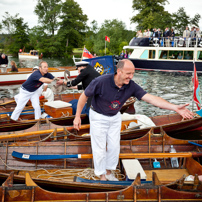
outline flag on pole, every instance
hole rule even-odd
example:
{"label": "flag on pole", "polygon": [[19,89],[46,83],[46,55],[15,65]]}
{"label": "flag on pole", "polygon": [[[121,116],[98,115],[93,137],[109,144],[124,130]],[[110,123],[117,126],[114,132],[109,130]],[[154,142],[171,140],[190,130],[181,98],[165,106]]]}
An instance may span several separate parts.
{"label": "flag on pole", "polygon": [[197,74],[196,69],[195,62],[194,64],[194,76],[193,80],[194,86],[194,91],[193,98],[197,106],[198,110],[202,109],[201,108],[201,100],[200,91],[200,87]]}
{"label": "flag on pole", "polygon": [[88,58],[93,58],[93,55],[84,47],[83,53],[83,57]]}
{"label": "flag on pole", "polygon": [[105,41],[110,42],[110,38],[107,36],[105,36]]}

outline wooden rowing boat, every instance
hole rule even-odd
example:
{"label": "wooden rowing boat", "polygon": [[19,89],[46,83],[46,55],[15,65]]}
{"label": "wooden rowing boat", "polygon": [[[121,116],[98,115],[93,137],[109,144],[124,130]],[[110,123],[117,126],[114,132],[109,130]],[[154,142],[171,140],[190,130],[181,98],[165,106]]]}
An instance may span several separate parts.
{"label": "wooden rowing boat", "polygon": [[[75,117],[75,116],[71,114],[72,108],[71,110],[67,109],[72,107],[70,107],[64,108],[64,111],[61,109],[57,111],[51,112],[54,116],[59,118],[49,118],[37,120],[33,120],[34,116],[34,112],[32,108],[28,106],[24,109],[24,113],[22,113],[20,117],[23,121],[16,121],[10,120],[10,117],[6,115],[8,114],[6,113],[11,113],[11,109],[15,103],[11,102],[7,102],[7,109],[1,108],[0,107],[0,112],[2,117],[0,120],[1,123],[0,128],[0,132],[4,133],[5,134],[9,133],[12,131],[24,132],[28,132],[42,130],[52,129],[57,127],[58,128],[62,126],[68,126],[73,125],[73,121]],[[76,93],[74,94],[65,94],[55,95],[55,100],[61,100],[65,102],[70,102],[70,101],[75,99],[79,99],[80,93]],[[134,106],[135,99],[131,98],[126,101],[126,103],[122,106],[121,113],[125,112],[130,113],[135,113]],[[86,114],[82,114],[81,116],[82,124],[88,124],[89,122],[88,116]],[[52,110],[53,111],[51,108],[45,108],[45,112],[48,113]],[[41,103],[42,108],[43,108],[45,100],[42,100]],[[64,112],[62,116],[63,117],[57,117],[61,115],[61,112]],[[23,120],[25,119],[32,119],[30,120]],[[67,114],[68,111],[68,116]]]}
{"label": "wooden rowing boat", "polygon": [[[52,137],[53,142],[46,142],[36,136],[33,142],[21,142],[19,136],[16,142],[8,142],[7,140],[0,139],[2,143],[0,149],[0,155],[3,161],[13,169],[34,169],[43,168],[48,169],[52,168],[59,169],[74,168],[79,166],[81,168],[87,168],[92,166],[92,159],[63,159],[53,160],[35,161],[20,160],[12,157],[12,152],[15,151],[23,153],[32,154],[57,154],[61,155],[76,154],[91,154],[91,145],[90,141],[66,141],[68,137],[68,133],[65,139],[63,136],[63,141],[59,141],[61,137],[54,136],[54,132]],[[196,157],[201,155],[202,149],[195,145],[189,143],[188,140],[181,140],[173,138],[169,136],[163,131],[157,135],[154,133],[152,128],[149,132],[142,137],[137,139],[127,140],[121,140],[121,147],[120,149],[121,153],[157,153],[159,152],[168,153],[170,149],[170,145],[173,145],[177,152],[192,152],[195,158]],[[9,169],[0,161],[0,170],[4,170]],[[201,140],[193,141],[199,144],[202,144]]]}
{"label": "wooden rowing boat", "polygon": [[[152,130],[143,137],[133,140],[125,140],[121,141],[121,151],[120,158],[125,159],[134,158],[134,156],[138,159],[146,174],[148,183],[145,184],[140,181],[140,176],[138,175],[132,185],[126,188],[126,185],[93,184],[73,182],[73,176],[67,179],[63,169],[67,170],[71,169],[75,170],[80,169],[92,168],[92,159],[90,142],[84,142],[80,141],[76,142],[46,142],[24,143],[20,142],[14,143],[4,143],[0,148],[1,159],[0,164],[0,179],[4,180],[8,176],[5,172],[9,173],[12,170],[16,169],[14,177],[15,182],[22,184],[24,181],[26,171],[32,170],[30,173],[36,183],[40,185],[40,187],[53,191],[65,191],[70,190],[73,192],[77,192],[83,189],[84,192],[95,191],[109,191],[116,190],[123,191],[122,189],[136,186],[136,190],[141,190],[141,195],[137,194],[137,200],[146,199],[144,195],[148,188],[151,192],[155,192],[163,187],[167,187],[170,193],[178,193],[176,197],[181,193],[200,193],[202,189],[201,184],[198,179],[196,174],[202,175],[202,166],[191,157],[192,156],[196,159],[202,155],[201,150],[195,145],[187,143],[189,141],[175,139],[170,137],[163,131],[159,134],[154,134]],[[28,154],[35,154],[39,155],[44,154],[76,154],[81,153],[86,157],[82,159],[71,158],[50,160],[31,160],[19,159],[12,157],[12,151],[16,151]],[[178,157],[179,167],[175,168],[172,168],[170,158],[174,155]],[[190,183],[184,181],[185,177],[184,175],[196,175],[196,180]],[[125,180],[127,176],[126,170],[124,170],[122,159],[121,161],[120,159],[118,167],[125,176]],[[56,169],[60,169],[63,173],[61,177],[53,179],[53,175],[56,173]],[[160,162],[161,168],[159,169],[153,167],[154,157]],[[174,147],[178,153],[173,154],[169,153],[170,145],[174,145]],[[148,201],[153,200],[155,195],[153,195],[150,193]],[[45,170],[46,168],[49,172],[53,172],[49,176],[45,175]],[[197,141],[197,143],[202,143],[202,141]],[[160,196],[165,196],[166,192]],[[194,194],[190,199],[194,199]],[[99,198],[97,200],[103,200],[105,199]],[[69,201],[73,200],[70,196]],[[50,198],[46,198],[46,200],[50,200]],[[79,201],[79,198],[74,199]],[[46,178],[51,177],[50,180]],[[182,200],[185,199],[180,196]],[[19,200],[16,197],[15,200]],[[156,173],[156,175],[151,173]]]}
{"label": "wooden rowing boat", "polygon": [[[178,171],[170,169],[164,170],[167,175],[164,179],[168,179],[171,181],[170,175],[174,179],[174,175],[183,177],[178,178],[169,184],[162,184],[160,178],[162,178],[161,174],[160,174],[163,169],[155,170],[150,170],[151,177],[149,177],[152,182],[146,183],[141,182],[141,177],[139,172],[134,180],[131,185],[125,188],[121,188],[116,191],[111,191],[114,189],[111,187],[117,187],[117,185],[89,184],[83,182],[83,187],[78,183],[73,182],[72,185],[78,185],[79,187],[72,192],[68,189],[58,190],[57,186],[57,182],[50,181],[52,188],[55,187],[53,192],[46,187],[45,189],[41,187],[48,185],[41,182],[40,186],[37,184],[41,181],[34,182],[31,177],[29,173],[26,173],[25,184],[19,183],[21,184],[13,183],[13,180],[16,180],[16,175],[15,178],[12,172],[10,175],[0,188],[0,197],[2,201],[48,201],[53,202],[58,201],[128,201],[137,201],[197,201],[202,201],[202,184],[199,180],[197,173],[200,175],[202,174],[202,166],[191,158],[192,157],[187,157],[183,162],[183,168],[178,169]],[[192,174],[196,176],[193,182],[185,182],[185,176],[182,175],[185,173]],[[101,187],[106,187],[108,186],[112,188],[112,189],[105,190]],[[92,187],[97,187],[98,191]],[[86,191],[86,189],[91,191]],[[2,178],[1,174],[0,178]]]}

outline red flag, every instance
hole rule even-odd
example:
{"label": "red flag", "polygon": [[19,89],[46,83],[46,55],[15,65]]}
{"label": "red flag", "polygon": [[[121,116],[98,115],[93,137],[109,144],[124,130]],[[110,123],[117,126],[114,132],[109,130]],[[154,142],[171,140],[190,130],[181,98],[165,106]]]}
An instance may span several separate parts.
{"label": "red flag", "polygon": [[193,80],[194,84],[194,91],[193,98],[197,106],[198,110],[202,109],[201,108],[201,104],[200,91],[200,87],[197,74],[196,69],[195,62],[194,64],[194,80],[193,78],[194,82]]}
{"label": "red flag", "polygon": [[89,58],[93,58],[93,55],[85,48],[84,47],[83,53],[83,57]]}
{"label": "red flag", "polygon": [[107,36],[105,36],[105,41],[110,42],[110,38]]}

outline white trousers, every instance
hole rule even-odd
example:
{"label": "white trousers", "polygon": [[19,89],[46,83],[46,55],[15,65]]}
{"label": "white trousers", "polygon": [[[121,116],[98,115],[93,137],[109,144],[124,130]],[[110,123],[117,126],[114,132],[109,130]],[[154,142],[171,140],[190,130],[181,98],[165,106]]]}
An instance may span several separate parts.
{"label": "white trousers", "polygon": [[39,119],[41,116],[41,110],[39,100],[39,96],[37,91],[33,92],[31,92],[24,90],[21,87],[20,89],[20,93],[18,95],[17,101],[17,105],[11,116],[11,119],[16,120],[18,120],[19,117],[24,108],[27,103],[29,99],[31,100],[35,115],[35,119]]}
{"label": "white trousers", "polygon": [[95,175],[99,176],[103,174],[106,174],[106,170],[115,170],[118,164],[119,159],[120,147],[120,140],[121,120],[121,116],[120,112],[117,114],[113,116],[106,116],[98,113],[90,109],[90,126],[91,144],[93,156],[94,165],[94,169]]}

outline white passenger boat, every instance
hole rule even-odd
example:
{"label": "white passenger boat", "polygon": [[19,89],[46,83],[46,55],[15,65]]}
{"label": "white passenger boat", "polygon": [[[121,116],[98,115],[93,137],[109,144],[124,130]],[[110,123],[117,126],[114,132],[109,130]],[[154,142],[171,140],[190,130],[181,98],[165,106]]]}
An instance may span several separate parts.
{"label": "white passenger boat", "polygon": [[18,55],[19,59],[41,59],[42,57],[42,53],[40,56],[37,50],[30,50],[30,52],[19,52]]}
{"label": "white passenger boat", "polygon": [[131,54],[129,58],[134,64],[137,70],[163,71],[176,72],[193,72],[193,63],[194,59],[195,61],[197,72],[202,73],[202,40],[201,42],[196,38],[188,38],[190,39],[175,37],[177,38],[133,38],[130,42],[128,46],[124,46],[123,49],[126,49],[129,53],[131,50]]}
{"label": "white passenger boat", "polygon": [[[0,72],[0,86],[16,85],[24,83],[26,81],[28,74],[31,74],[32,72],[32,68],[18,68],[18,71],[20,72],[10,72],[10,67],[9,69],[8,67],[7,72]],[[74,67],[68,66],[70,67],[66,66],[68,67],[49,67],[49,71],[54,77],[58,77],[59,78],[64,79],[64,74],[65,70],[69,70],[70,74],[70,77],[68,78],[72,79],[78,76],[78,71],[74,65]]]}

